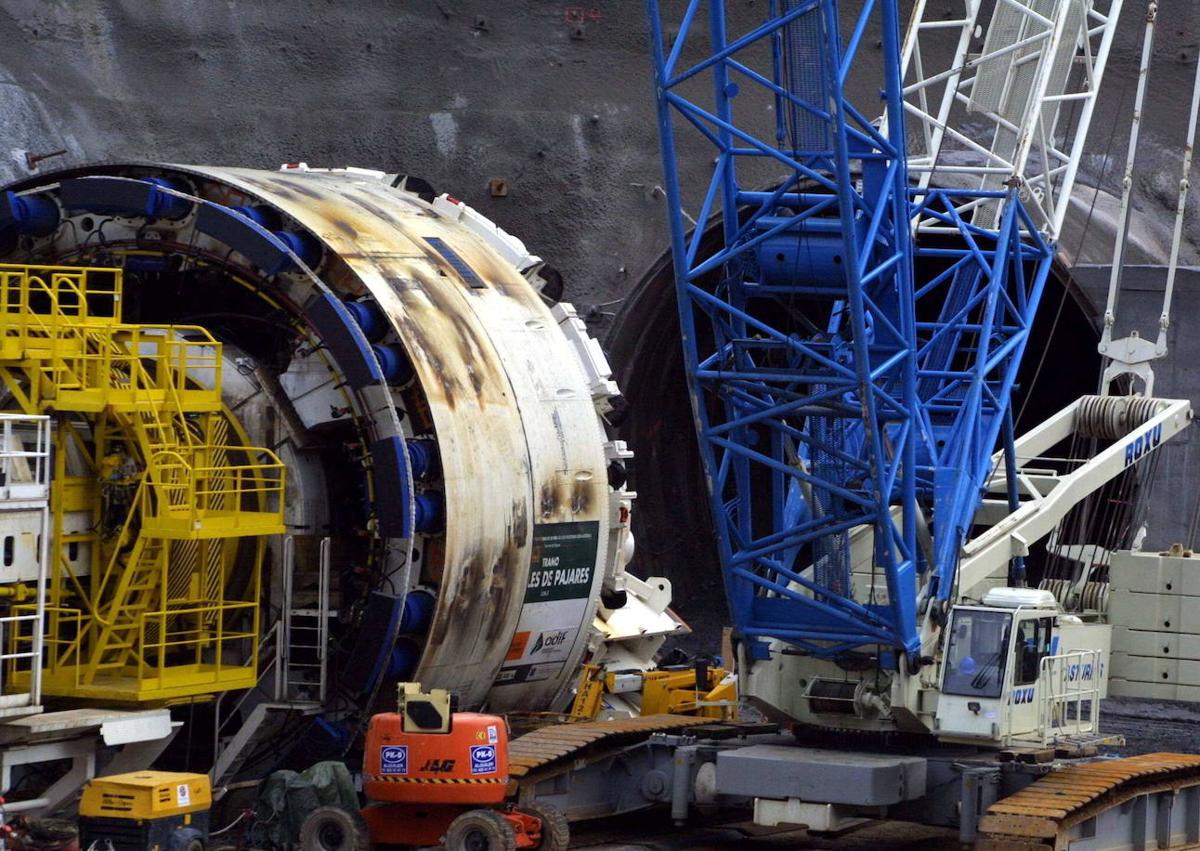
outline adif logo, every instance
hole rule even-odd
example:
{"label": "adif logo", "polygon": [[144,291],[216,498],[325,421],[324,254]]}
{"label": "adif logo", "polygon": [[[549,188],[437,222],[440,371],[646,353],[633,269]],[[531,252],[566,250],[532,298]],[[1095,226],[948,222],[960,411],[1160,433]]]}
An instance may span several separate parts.
{"label": "adif logo", "polygon": [[1034,702],[1035,689],[1032,687],[1014,689],[1012,702],[1015,704],[1026,704]]}
{"label": "adif logo", "polygon": [[480,745],[470,747],[471,774],[495,773],[497,769],[496,748],[491,745]]}
{"label": "adif logo", "polygon": [[531,655],[535,655],[542,649],[551,650],[556,648],[566,640],[568,634],[568,630],[558,630],[554,631],[540,633],[529,653]]}
{"label": "adif logo", "polygon": [[1160,423],[1137,437],[1125,446],[1125,467],[1129,466],[1139,460],[1157,447],[1162,442],[1162,424]]}

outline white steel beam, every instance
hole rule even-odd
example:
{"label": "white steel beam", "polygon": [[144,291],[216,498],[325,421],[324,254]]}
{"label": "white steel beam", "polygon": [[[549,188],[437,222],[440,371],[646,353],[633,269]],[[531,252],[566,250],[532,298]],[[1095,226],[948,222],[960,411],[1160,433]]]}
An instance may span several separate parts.
{"label": "white steel beam", "polygon": [[[1055,242],[1062,227],[1123,0],[1002,0],[988,11],[979,0],[960,0],[949,10],[917,0],[902,49],[906,110],[916,141],[909,157],[909,168],[921,189],[935,183],[995,190],[1015,181],[1045,237]],[[1078,120],[1072,129],[1060,128],[1059,113],[1063,103],[1078,104]],[[974,205],[976,219],[1001,215],[999,202]],[[941,233],[946,227],[927,218],[912,223],[918,232]],[[981,30],[986,32],[982,54],[971,54],[971,41]],[[930,64],[930,56],[951,54],[949,63]]]}
{"label": "white steel beam", "polygon": [[[1149,420],[1061,477],[1053,488],[1046,493],[1023,502],[1020,508],[964,545],[958,573],[960,595],[970,595],[973,588],[1015,557],[1028,555],[1029,546],[1049,534],[1073,507],[1131,466],[1147,457],[1190,424],[1193,412],[1189,400],[1157,400],[1158,410]],[[1081,403],[1077,402],[1016,441],[1015,447],[1020,467],[1038,458],[1076,430]],[[998,453],[999,469],[1003,468],[1002,453]]]}

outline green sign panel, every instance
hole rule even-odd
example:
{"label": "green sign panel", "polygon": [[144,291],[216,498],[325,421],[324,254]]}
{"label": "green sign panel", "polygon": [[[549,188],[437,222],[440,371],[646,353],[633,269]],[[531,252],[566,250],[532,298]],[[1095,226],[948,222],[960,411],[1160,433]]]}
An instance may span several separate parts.
{"label": "green sign panel", "polygon": [[526,603],[586,598],[590,596],[597,552],[599,523],[595,521],[585,521],[535,525],[529,581],[525,598]]}

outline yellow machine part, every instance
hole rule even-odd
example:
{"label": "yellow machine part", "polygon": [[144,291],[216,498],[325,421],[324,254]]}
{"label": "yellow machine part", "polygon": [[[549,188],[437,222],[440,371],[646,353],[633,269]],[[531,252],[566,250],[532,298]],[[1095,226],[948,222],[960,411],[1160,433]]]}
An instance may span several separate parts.
{"label": "yellow machine part", "polygon": [[[452,713],[450,693],[444,689],[432,689],[428,692],[422,691],[420,682],[403,682],[398,684],[398,710],[401,717],[404,732],[419,733],[449,733],[451,728]],[[436,727],[428,726],[430,712],[437,715],[441,723]],[[410,713],[414,710],[422,713],[419,719]]]}
{"label": "yellow machine part", "polygon": [[717,667],[707,668],[703,683],[698,683],[696,669],[650,671],[637,674],[619,674],[603,671],[598,665],[585,665],[580,677],[570,715],[572,721],[591,721],[599,717],[605,695],[620,693],[616,691],[618,677],[640,676],[640,713],[642,717],[654,715],[694,716],[722,720],[736,720],[736,683],[727,680],[727,670]]}
{"label": "yellow machine part", "polygon": [[[51,497],[54,549],[49,571],[43,688],[46,694],[130,703],[163,702],[253,686],[257,679],[259,573],[256,568],[248,590],[235,596],[226,589],[228,574],[240,541],[257,537],[256,556],[262,558],[264,536],[283,533],[284,468],[268,449],[228,444],[231,427],[221,400],[222,345],[201,327],[133,325],[122,321],[123,271],[109,268],[0,265],[0,378],[12,403],[25,414],[55,414],[55,462]],[[91,546],[87,575],[75,570],[64,553],[82,538]],[[93,531],[67,536],[63,518],[70,512],[90,511]],[[17,652],[28,651],[34,639],[29,631],[8,637]],[[29,672],[13,665],[6,682],[22,689]],[[66,469],[70,449],[86,460],[86,473]],[[29,604],[13,607],[19,615],[36,610]]]}
{"label": "yellow machine part", "polygon": [[145,820],[208,811],[212,802],[210,779],[205,774],[152,771],[140,771],[93,779],[84,788],[79,808],[79,816]]}

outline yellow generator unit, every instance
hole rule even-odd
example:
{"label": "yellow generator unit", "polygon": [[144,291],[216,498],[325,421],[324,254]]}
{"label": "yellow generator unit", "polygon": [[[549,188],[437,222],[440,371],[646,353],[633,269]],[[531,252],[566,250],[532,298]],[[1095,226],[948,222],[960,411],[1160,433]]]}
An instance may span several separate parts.
{"label": "yellow generator unit", "polygon": [[126,851],[203,851],[208,839],[211,786],[206,774],[140,771],[94,779],[85,786],[80,805],[80,847]]}

